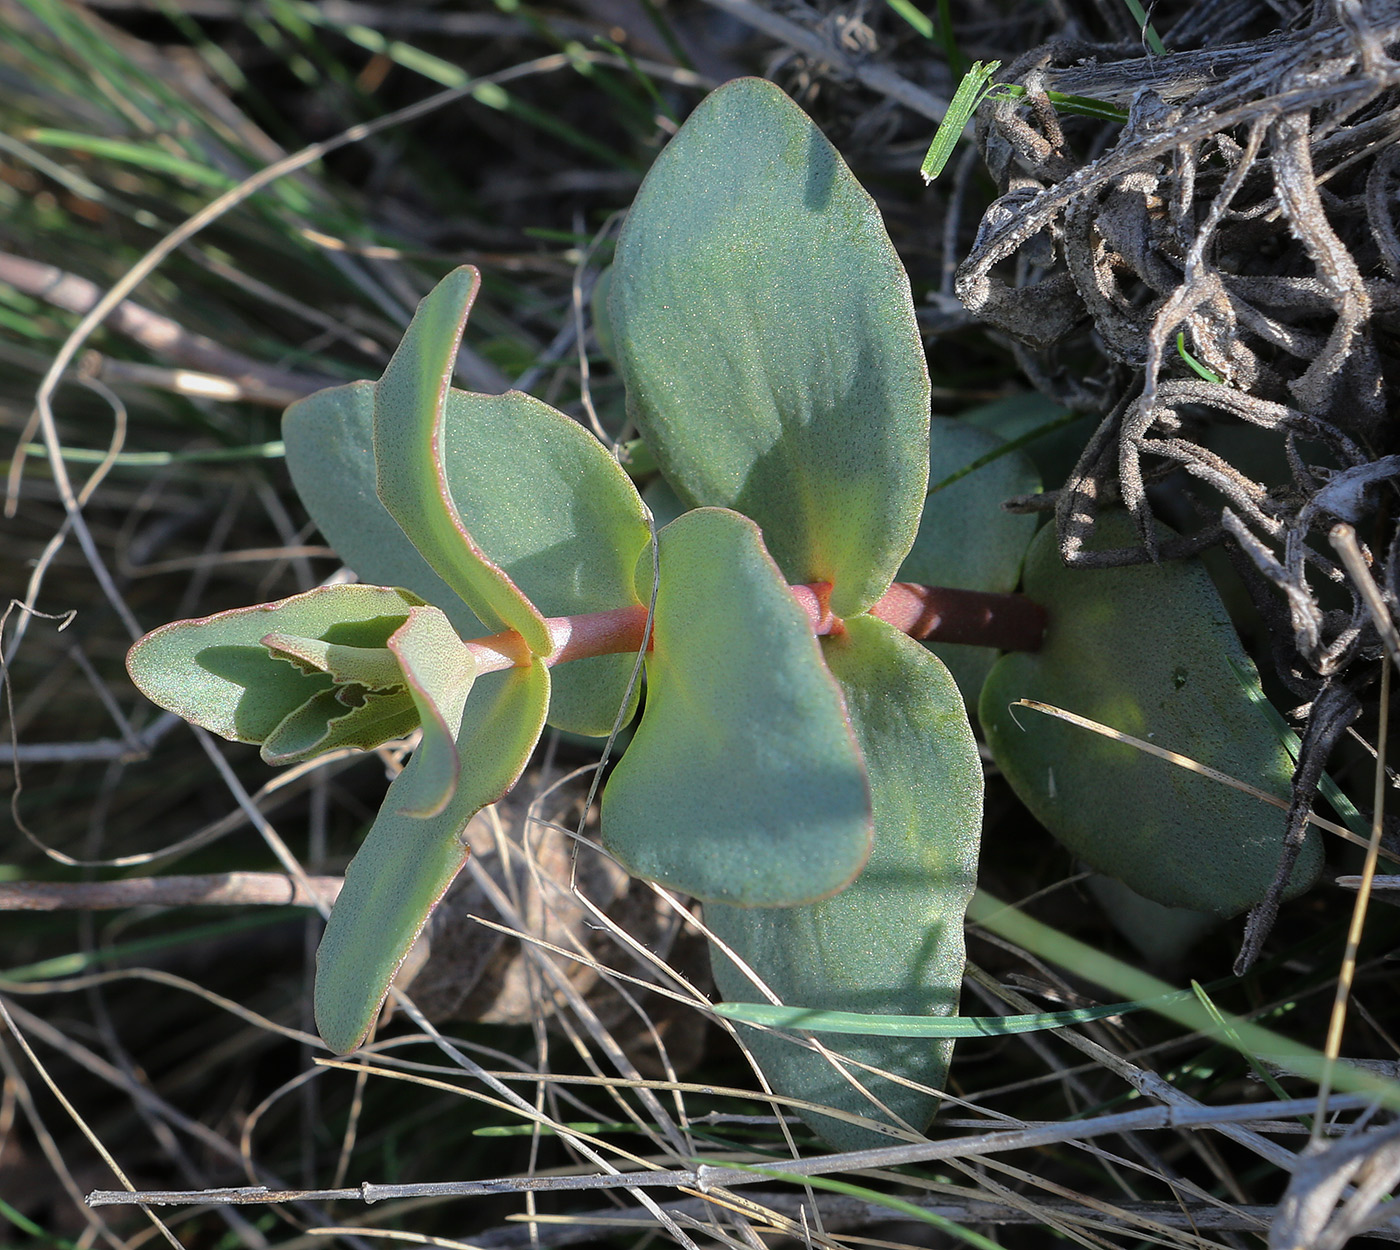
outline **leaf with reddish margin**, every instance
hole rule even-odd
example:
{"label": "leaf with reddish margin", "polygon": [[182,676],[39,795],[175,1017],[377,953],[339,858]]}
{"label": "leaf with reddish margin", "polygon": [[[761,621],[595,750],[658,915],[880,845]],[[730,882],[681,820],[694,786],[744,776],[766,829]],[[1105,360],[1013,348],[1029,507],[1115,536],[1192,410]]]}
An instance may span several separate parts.
{"label": "leaf with reddish margin", "polygon": [[378,648],[349,646],[316,638],[306,638],[274,631],[260,641],[276,656],[290,660],[309,672],[314,670],[327,674],[337,685],[354,684],[373,690],[384,690],[405,684],[399,663],[387,646]]}
{"label": "leaf with reddish margin", "polygon": [[468,821],[484,806],[503,797],[519,778],[542,732],[549,695],[549,672],[541,664],[480,676],[464,712],[455,745],[460,756],[471,761],[449,802],[435,815],[424,819],[403,814],[406,809],[425,809],[439,782],[431,765],[425,767],[416,754],[392,784],[371,830],[349,866],[317,953],[315,1017],[322,1039],[337,1053],[349,1052],[363,1040],[387,994],[390,982],[437,902],[465,862],[468,851],[462,836]]}
{"label": "leaf with reddish margin", "polygon": [[407,690],[401,685],[388,691],[338,687],[318,693],[283,719],[263,742],[259,755],[267,764],[282,766],[308,760],[332,750],[344,748],[367,750],[411,733],[419,724],[419,713]]}
{"label": "leaf with reddish margin", "polygon": [[[705,923],[786,1003],[823,1009],[918,1016],[956,1014],[964,967],[963,918],[975,885],[983,790],[982,766],[959,693],[945,667],[918,644],[881,620],[863,614],[847,620],[845,634],[822,640],[822,651],[842,690],[870,776],[875,820],[874,848],[862,875],[838,895],[806,907],[767,909],[705,905]],[[952,1041],[824,1035],[822,1041],[835,1053],[905,1079],[899,1084],[853,1068],[851,1074],[902,1119],[921,1132],[934,1114],[951,1057]],[[744,1028],[744,1038],[775,1091],[885,1123],[890,1119],[823,1056],[772,1033]],[[888,1144],[891,1139],[874,1129],[799,1109],[799,1114],[835,1149],[843,1151]],[[726,1000],[755,1000],[753,981],[712,945],[715,980]]]}
{"label": "leaf with reddish margin", "polygon": [[271,633],[364,647],[381,647],[421,601],[410,592],[371,586],[345,585],[318,588],[283,600],[168,624],[140,639],[129,651],[126,664],[133,681],[152,701],[221,736],[234,741],[261,744],[287,716],[333,685],[331,677],[274,656],[261,641]]}
{"label": "leaf with reddish margin", "polygon": [[[603,843],[633,874],[705,899],[751,906],[787,906],[812,901],[840,890],[861,870],[871,847],[871,808],[864,766],[835,681],[823,661],[808,618],[791,593],[752,521],[726,509],[701,508],[672,521],[659,535],[660,570],[645,713],[603,796]],[[653,572],[649,553],[639,563],[638,582],[649,587]]]}
{"label": "leaf with reddish margin", "polygon": [[831,608],[844,617],[867,610],[887,588],[914,537],[926,489],[930,385],[909,284],[874,203],[808,116],[772,83],[751,77],[728,83],[706,97],[656,160],[636,198],[618,242],[609,300],[612,332],[631,413],[668,480],[687,505],[721,505],[757,520],[769,550],[790,583],[831,582]]}
{"label": "leaf with reddish margin", "polygon": [[448,477],[442,427],[452,372],[463,328],[479,287],[479,273],[466,265],[452,272],[424,298],[374,392],[374,454],[379,498],[428,563],[489,628],[516,630],[534,654],[547,655],[553,645],[542,615],[502,569],[487,557],[466,527],[454,501]]}
{"label": "leaf with reddish margin", "polygon": [[[632,573],[637,555],[649,542],[649,530],[635,489],[610,452],[579,424],[546,404],[517,392],[491,397],[450,389],[443,410],[440,443],[450,493],[476,544],[546,616],[570,616],[636,604]],[[419,554],[377,496],[372,438],[373,397],[368,383],[327,390],[291,406],[283,420],[288,462],[298,492],[325,536],[363,581],[405,586],[445,611],[462,638],[489,632]],[[607,734],[621,711],[630,719],[637,692],[627,695],[635,657],[617,654],[573,662],[553,674],[549,723],[575,733]]]}
{"label": "leaf with reddish margin", "polygon": [[[638,555],[649,546],[650,530],[636,489],[610,452],[579,423],[538,400],[517,391],[492,397],[452,390],[447,397],[440,443],[454,500],[480,546],[546,617],[569,616],[639,605],[633,578]],[[625,703],[636,657],[624,653],[571,662],[554,670],[549,723],[580,733],[607,734]]]}
{"label": "leaf with reddish margin", "polygon": [[451,800],[457,788],[461,762],[456,743],[466,702],[477,675],[477,664],[440,609],[425,607],[412,610],[407,621],[388,639],[388,648],[398,661],[422,724],[422,738],[413,758],[419,761],[413,799],[417,806],[400,808],[404,816],[428,817],[438,815]]}
{"label": "leaf with reddish margin", "polygon": [[377,496],[373,446],[374,383],[365,381],[321,390],[293,404],[285,412],[282,424],[288,470],[302,503],[329,544],[364,584],[401,587],[445,611],[461,638],[473,638],[490,632],[423,558]]}

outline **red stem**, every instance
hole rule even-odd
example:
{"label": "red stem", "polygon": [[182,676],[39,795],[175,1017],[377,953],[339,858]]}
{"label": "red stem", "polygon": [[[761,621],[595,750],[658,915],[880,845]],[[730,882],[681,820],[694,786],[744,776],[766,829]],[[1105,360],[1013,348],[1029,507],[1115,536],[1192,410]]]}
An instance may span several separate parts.
{"label": "red stem", "polygon": [[[980,645],[1003,650],[1038,651],[1047,620],[1044,608],[1023,596],[895,583],[870,610],[871,614],[924,641]],[[555,647],[545,659],[547,666],[606,654],[635,652],[642,647],[647,611],[643,605],[545,620]],[[518,633],[507,631],[467,642],[482,673],[512,668],[526,660]],[[830,583],[790,586],[794,597],[807,613],[816,636],[839,634],[845,625],[829,608]]]}

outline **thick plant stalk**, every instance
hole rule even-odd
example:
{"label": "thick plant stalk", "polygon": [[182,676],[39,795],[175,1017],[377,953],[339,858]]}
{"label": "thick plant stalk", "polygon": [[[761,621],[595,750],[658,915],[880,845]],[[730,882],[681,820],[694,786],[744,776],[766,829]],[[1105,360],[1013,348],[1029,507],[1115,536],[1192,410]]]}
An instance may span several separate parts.
{"label": "thick plant stalk", "polygon": [[[922,641],[979,645],[1005,651],[1038,651],[1047,620],[1044,608],[1023,596],[895,582],[869,613]],[[607,611],[549,618],[545,622],[555,646],[543,659],[548,667],[595,656],[636,651],[642,647],[647,615],[645,606],[636,605]],[[533,659],[514,630],[467,641],[480,673],[500,671],[529,664]],[[829,610],[827,582],[790,587],[794,596],[807,613],[818,638],[844,632],[844,622]]]}

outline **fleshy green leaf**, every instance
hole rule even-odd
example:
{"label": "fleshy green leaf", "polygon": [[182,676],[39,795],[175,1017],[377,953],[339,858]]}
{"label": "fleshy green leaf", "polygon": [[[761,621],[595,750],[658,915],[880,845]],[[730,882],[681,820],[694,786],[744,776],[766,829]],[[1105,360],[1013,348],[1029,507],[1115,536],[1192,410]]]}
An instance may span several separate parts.
{"label": "fleshy green leaf", "polygon": [[358,647],[316,639],[301,638],[275,631],[264,637],[261,642],[275,655],[296,662],[306,671],[318,671],[328,675],[338,684],[353,683],[374,690],[384,690],[404,684],[405,679],[395,656],[388,648]]}
{"label": "fleshy green leaf", "polygon": [[[602,841],[630,872],[701,898],[754,906],[786,906],[826,896],[849,882],[864,864],[871,843],[870,802],[862,761],[835,682],[824,664],[805,612],[795,601],[751,521],[727,510],[705,508],[685,514],[659,534],[660,573],[645,713],[629,748],[610,779],[602,805]],[[651,561],[640,561],[637,580],[651,582]]]}
{"label": "fleshy green leaf", "polygon": [[612,329],[633,416],[671,484],[688,504],[729,506],[758,521],[770,551],[790,582],[831,581],[833,611],[846,616],[865,610],[886,590],[914,536],[925,493],[929,383],[908,282],[873,202],[808,117],[771,82],[741,78],[708,95],[658,158],[637,196],[619,241],[610,297]]}
{"label": "fleshy green leaf", "polygon": [[351,1050],[363,1040],[385,997],[392,978],[433,908],[465,861],[467,849],[462,837],[468,820],[485,805],[501,798],[518,779],[542,730],[549,694],[549,672],[541,664],[481,676],[464,712],[457,740],[458,753],[471,761],[449,803],[436,815],[425,819],[404,815],[404,810],[428,807],[438,783],[416,754],[390,788],[377,819],[350,865],[318,950],[314,1015],[321,1036],[336,1053]]}
{"label": "fleshy green leaf", "polygon": [[141,638],[128,652],[127,667],[134,682],[151,700],[190,721],[234,741],[262,743],[286,717],[332,685],[330,676],[305,672],[298,664],[273,656],[262,642],[270,633],[361,646],[381,646],[420,601],[411,593],[371,586],[349,585],[318,588],[280,601],[169,624]]}
{"label": "fleshy green leaf", "polygon": [[420,724],[418,712],[407,690],[401,686],[390,690],[367,690],[363,687],[339,688],[320,692],[283,719],[265,738],[260,753],[265,763],[281,766],[303,761],[339,748],[371,749],[385,742],[405,736]]}
{"label": "fleshy green leaf", "polygon": [[[650,532],[638,492],[612,455],[581,425],[544,403],[517,391],[494,397],[454,391],[448,394],[440,441],[452,497],[480,547],[545,616],[566,616],[638,605],[633,575],[639,553],[649,546]],[[609,733],[623,704],[635,660],[630,653],[572,662],[554,669],[550,724],[576,732],[597,735]]]}
{"label": "fleshy green leaf", "polygon": [[407,621],[389,639],[388,648],[397,659],[422,726],[422,739],[414,755],[419,765],[414,787],[415,799],[422,806],[403,809],[403,815],[419,817],[438,816],[456,791],[461,763],[456,744],[465,705],[477,674],[477,664],[440,610],[431,607],[414,608]]}
{"label": "fleshy green leaf", "polygon": [[[1050,623],[1041,652],[1008,654],[998,661],[983,689],[978,711],[991,749],[1014,790],[1041,823],[1083,861],[1159,904],[1231,916],[1260,901],[1274,877],[1285,825],[1282,813],[1231,788],[1122,744],[1059,721],[1009,706],[1021,697],[1048,703],[1141,738],[1286,798],[1292,762],[1236,675],[1236,668],[1258,681],[1205,568],[1196,560],[1098,570],[1066,570],[1059,557],[1053,527],[1046,527],[1031,546],[1024,578],[1025,593],[1048,610]],[[1322,851],[1317,832],[1310,832],[1292,879],[1292,894],[1308,887],[1321,869]],[[1092,546],[1133,543],[1135,531],[1124,517],[1099,518]]]}
{"label": "fleshy green leaf", "polygon": [[[849,618],[846,635],[822,641],[824,654],[845,695],[847,709],[867,764],[873,795],[876,840],[868,865],[855,882],[834,897],[803,908],[760,909],[705,905],[704,920],[784,1002],[818,1009],[912,1016],[955,1016],[964,966],[963,917],[974,887],[981,822],[982,769],[957,687],[942,664],[918,644],[877,618]],[[892,1072],[929,1089],[912,1089],[852,1068],[852,1075],[916,1130],[923,1131],[934,1114],[951,1055],[952,1041],[846,1037],[822,1038],[836,1053]],[[781,1093],[888,1123],[889,1119],[821,1056],[771,1034],[744,1029],[744,1037],[773,1087]],[[836,1150],[858,1149],[890,1142],[879,1131],[804,1112],[802,1117]],[[725,999],[754,1000],[754,985],[734,964],[712,947],[715,980]]]}
{"label": "fleshy green leaf", "polygon": [[374,383],[360,382],[322,390],[288,407],[282,425],[288,469],[303,504],[327,541],[364,584],[404,587],[445,612],[461,638],[473,638],[490,632],[422,557],[377,496],[373,448]]}
{"label": "fleshy green leaf", "polygon": [[[566,616],[636,604],[632,575],[637,553],[649,542],[649,531],[634,487],[608,451],[581,426],[545,404],[518,393],[487,397],[450,389],[446,398],[442,434],[448,488],[477,545],[546,616]],[[372,439],[373,390],[365,383],[324,391],[289,408],[283,423],[289,467],[302,499],[329,542],[364,581],[405,586],[446,612],[460,636],[470,638],[490,632],[414,549],[376,494]],[[550,723],[572,732],[599,735],[609,732],[625,697],[634,661],[630,654],[573,662],[554,671]]]}
{"label": "fleshy green leaf", "polygon": [[[930,430],[930,489],[914,544],[899,570],[898,579],[928,585],[1002,593],[1013,591],[1018,583],[1022,562],[1037,525],[1034,516],[1008,514],[1001,506],[1003,499],[1040,490],[1039,476],[1025,454],[1014,450],[996,454],[1005,444],[995,435],[953,419],[933,418]],[[929,646],[950,669],[969,707],[975,708],[981,687],[997,656],[990,648],[946,643]],[[986,460],[979,468],[964,472],[980,460]]]}
{"label": "fleshy green leaf", "polygon": [[482,551],[462,519],[449,484],[442,426],[452,372],[463,328],[479,287],[479,273],[467,265],[450,274],[423,299],[374,393],[374,451],[378,497],[425,559],[490,629],[516,629],[534,654],[547,654],[552,646],[541,614],[506,574]]}

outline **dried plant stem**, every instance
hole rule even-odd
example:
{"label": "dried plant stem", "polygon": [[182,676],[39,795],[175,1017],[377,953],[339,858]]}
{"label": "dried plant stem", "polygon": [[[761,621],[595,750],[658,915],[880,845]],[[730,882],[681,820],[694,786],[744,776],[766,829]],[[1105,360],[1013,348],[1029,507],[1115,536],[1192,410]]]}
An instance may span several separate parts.
{"label": "dried plant stem", "polygon": [[0,884],[0,911],[108,910],[142,906],[243,905],[315,907],[320,902],[333,903],[343,882],[339,876],[309,877],[304,885],[279,872],[232,872],[216,874],[145,877],[103,882],[16,882]]}
{"label": "dried plant stem", "polygon": [[[1324,1047],[1325,1063],[1319,1083],[1318,1110],[1314,1120],[1313,1144],[1319,1144],[1330,1093],[1334,1066],[1340,1054],[1348,1003],[1355,977],[1358,951],[1363,931],[1380,851],[1387,780],[1385,765],[1388,738],[1389,704],[1391,685],[1391,666],[1383,663],[1382,668],[1371,835],[1354,904]],[[1363,568],[1364,585],[1375,586]]]}
{"label": "dried plant stem", "polygon": [[[95,1190],[86,1197],[88,1206],[127,1205],[181,1205],[198,1202],[261,1204],[298,1200],[321,1201],[343,1200],[372,1202],[425,1196],[468,1197],[531,1191],[572,1191],[656,1188],[696,1189],[707,1194],[771,1179],[761,1167],[738,1167],[700,1163],[697,1167],[592,1174],[513,1177],[471,1181],[378,1185],[370,1183],[332,1190],[277,1190],[256,1186],[189,1191],[164,1190],[130,1191]],[[1310,1099],[1217,1106],[1153,1107],[1071,1121],[812,1158],[778,1161],[774,1166],[785,1175],[816,1176],[865,1168],[893,1167],[945,1159],[968,1158],[1126,1132],[1242,1125],[1309,1114],[1316,1104]],[[1369,1095],[1339,1095],[1335,1106],[1359,1109],[1370,1103]],[[355,1070],[355,1063],[328,1060],[324,1066]],[[1292,1161],[1285,1150],[1279,1156]]]}

